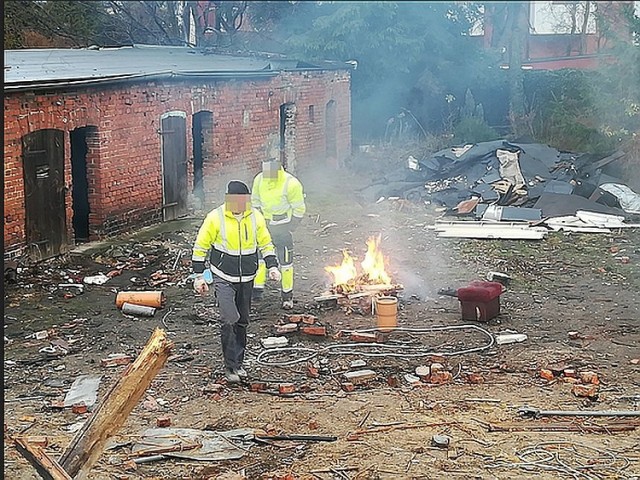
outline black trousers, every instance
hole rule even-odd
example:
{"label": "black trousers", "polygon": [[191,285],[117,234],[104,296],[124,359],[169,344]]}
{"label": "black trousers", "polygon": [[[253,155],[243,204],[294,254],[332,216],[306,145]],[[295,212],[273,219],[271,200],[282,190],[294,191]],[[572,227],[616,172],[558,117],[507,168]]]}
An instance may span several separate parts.
{"label": "black trousers", "polygon": [[251,304],[251,297],[253,286],[253,281],[238,283],[233,283],[218,277],[214,275],[214,288],[220,312],[221,330],[221,344],[225,367],[232,370],[241,369],[244,359],[247,337],[247,329]]}

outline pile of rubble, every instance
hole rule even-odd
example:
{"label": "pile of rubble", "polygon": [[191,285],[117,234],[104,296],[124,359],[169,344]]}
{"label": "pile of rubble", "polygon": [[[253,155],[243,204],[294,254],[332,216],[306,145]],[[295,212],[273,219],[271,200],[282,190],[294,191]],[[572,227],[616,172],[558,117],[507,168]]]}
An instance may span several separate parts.
{"label": "pile of rubble", "polygon": [[409,156],[407,168],[390,174],[381,181],[365,188],[360,193],[371,200],[398,199],[439,204],[446,213],[472,218],[481,223],[461,222],[441,223],[435,227],[440,236],[483,238],[517,238],[540,239],[549,231],[543,224],[554,230],[582,232],[605,232],[609,229],[633,226],[623,222],[640,214],[640,195],[627,186],[624,181],[604,173],[602,169],[625,156],[621,151],[603,158],[588,154],[561,152],[547,145],[534,143],[521,143],[498,140],[444,149],[421,161]]}

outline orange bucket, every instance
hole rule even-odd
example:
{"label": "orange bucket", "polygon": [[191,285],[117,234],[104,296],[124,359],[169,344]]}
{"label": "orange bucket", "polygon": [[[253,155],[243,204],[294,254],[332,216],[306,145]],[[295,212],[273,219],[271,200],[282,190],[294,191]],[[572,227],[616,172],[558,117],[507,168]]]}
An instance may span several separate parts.
{"label": "orange bucket", "polygon": [[377,326],[380,331],[385,332],[389,332],[393,330],[397,327],[397,304],[398,300],[396,297],[388,296],[384,296],[380,297],[376,297],[375,301],[377,320]]}
{"label": "orange bucket", "polygon": [[127,291],[123,292],[118,292],[116,299],[116,304],[117,308],[122,308],[123,303],[127,303],[157,308],[163,308],[165,304],[166,298],[163,292],[159,291]]}

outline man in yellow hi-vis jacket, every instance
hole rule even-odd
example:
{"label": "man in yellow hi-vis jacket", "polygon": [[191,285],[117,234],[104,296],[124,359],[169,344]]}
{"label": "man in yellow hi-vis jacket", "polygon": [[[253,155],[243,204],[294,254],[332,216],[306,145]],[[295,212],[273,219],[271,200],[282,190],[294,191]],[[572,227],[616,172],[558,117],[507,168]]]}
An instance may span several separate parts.
{"label": "man in yellow hi-vis jacket", "polygon": [[239,181],[231,181],[227,186],[224,204],[209,212],[200,228],[193,248],[192,263],[195,275],[194,290],[201,295],[207,293],[209,288],[204,278],[205,262],[208,257],[213,278],[213,284],[220,311],[221,323],[221,341],[225,367],[225,376],[230,383],[240,382],[247,374],[243,367],[253,283],[258,269],[258,251],[260,252],[269,271],[269,278],[275,281],[281,280],[275,249],[263,215],[250,206],[250,193],[247,185]]}
{"label": "man in yellow hi-vis jacket", "polygon": [[[294,271],[293,266],[293,238],[292,233],[302,221],[306,210],[302,183],[291,174],[285,171],[280,162],[275,159],[270,159],[262,163],[262,172],[255,177],[252,190],[252,205],[261,211],[268,223],[268,227],[271,233],[276,250],[282,273],[281,292],[284,310],[293,308]],[[262,296],[266,279],[266,272],[268,265],[261,259],[258,271],[254,284],[254,298],[258,301]]]}

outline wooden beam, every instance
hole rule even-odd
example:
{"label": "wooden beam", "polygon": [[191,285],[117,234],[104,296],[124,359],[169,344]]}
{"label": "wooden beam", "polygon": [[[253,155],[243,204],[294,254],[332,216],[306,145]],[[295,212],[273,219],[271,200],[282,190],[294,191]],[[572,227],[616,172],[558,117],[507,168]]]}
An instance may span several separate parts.
{"label": "wooden beam", "polygon": [[157,374],[162,368],[170,355],[173,344],[167,337],[165,331],[161,329],[156,329],[135,361],[124,371],[122,376],[101,401],[85,424],[78,432],[61,457],[59,462],[69,475],[75,479],[79,480],[87,478],[88,473],[102,453],[108,441],[125,422],[130,413],[140,400]]}
{"label": "wooden beam", "polygon": [[16,437],[14,440],[16,448],[23,456],[36,470],[41,477],[45,480],[71,480],[72,478],[56,460],[52,458],[45,452],[41,446],[30,442],[28,437]]}

